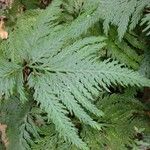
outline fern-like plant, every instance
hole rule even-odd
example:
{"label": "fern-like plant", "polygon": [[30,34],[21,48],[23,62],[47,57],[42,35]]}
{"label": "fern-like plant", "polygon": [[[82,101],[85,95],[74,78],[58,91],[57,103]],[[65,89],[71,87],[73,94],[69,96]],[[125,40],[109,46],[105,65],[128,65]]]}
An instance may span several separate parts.
{"label": "fern-like plant", "polygon": [[[16,23],[9,32],[9,39],[2,41],[0,49],[1,53],[0,62],[0,83],[1,109],[1,122],[8,125],[8,139],[9,141],[8,150],[18,150],[30,149],[38,139],[42,141],[37,143],[46,143],[50,142],[54,147],[48,146],[44,149],[64,149],[58,148],[55,144],[62,143],[67,143],[65,149],[70,145],[72,149],[80,149],[87,150],[91,148],[96,150],[96,144],[93,148],[90,143],[84,136],[90,127],[89,132],[94,131],[96,135],[91,135],[99,138],[99,133],[102,132],[106,122],[108,124],[110,115],[110,120],[115,123],[115,119],[108,113],[106,109],[110,108],[112,102],[120,104],[115,104],[115,109],[111,108],[110,112],[117,116],[118,130],[116,134],[122,134],[119,129],[123,123],[129,124],[129,120],[132,115],[136,106],[129,108],[128,116],[123,117],[127,108],[124,105],[123,101],[119,102],[120,96],[118,95],[107,97],[95,104],[97,98],[101,92],[111,93],[117,87],[123,90],[128,87],[150,87],[150,80],[136,71],[128,69],[126,65],[138,71],[142,57],[137,51],[143,48],[135,37],[131,33],[127,33],[121,42],[113,38],[116,37],[114,29],[112,29],[112,33],[107,37],[101,32],[97,35],[92,32],[92,28],[99,24],[99,26],[104,18],[104,33],[108,32],[109,23],[118,26],[119,39],[122,39],[126,31],[130,17],[132,16],[131,29],[135,26],[135,16],[145,8],[148,4],[148,0],[142,4],[142,8],[138,8],[140,1],[135,0],[125,1],[116,1],[116,0],[105,2],[97,0],[95,1],[87,0],[78,3],[60,0],[55,0],[44,10],[29,10],[18,17]],[[110,140],[104,138],[104,144],[115,149],[117,141],[121,142],[119,149],[130,146],[130,139],[134,139],[133,134],[135,122],[129,127],[133,128],[127,133],[131,133],[131,137],[126,135],[128,140],[124,142],[125,139],[114,139],[110,145]],[[48,128],[52,129],[48,136],[49,140],[44,138],[44,142],[40,138],[40,134],[46,134],[41,132],[39,126],[46,123]],[[107,138],[111,138],[115,135],[111,135],[112,130],[108,128]],[[78,124],[83,126],[83,133],[79,135],[79,129]],[[103,58],[100,56],[106,50],[109,54]],[[135,42],[131,45],[129,39],[134,39]],[[124,112],[120,114],[119,110],[121,106]],[[137,102],[138,109],[143,105]],[[119,122],[118,116],[124,121]],[[148,21],[148,16],[142,22]],[[39,111],[32,112],[33,108]],[[117,11],[110,14],[113,9]],[[106,118],[103,120],[99,119],[102,117]],[[11,112],[13,108],[16,112]],[[41,123],[36,121],[41,119]],[[58,143],[59,139],[63,140]],[[4,116],[3,112],[7,113]],[[15,106],[12,107],[11,103]],[[68,20],[67,16],[70,16]],[[54,132],[54,135],[50,134]],[[125,96],[124,94],[121,99]]]}

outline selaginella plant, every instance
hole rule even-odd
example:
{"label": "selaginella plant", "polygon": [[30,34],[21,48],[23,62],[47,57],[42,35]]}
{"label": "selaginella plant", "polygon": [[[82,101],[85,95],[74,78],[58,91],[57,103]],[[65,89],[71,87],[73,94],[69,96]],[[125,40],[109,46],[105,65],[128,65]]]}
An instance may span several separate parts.
{"label": "selaginella plant", "polygon": [[[148,44],[146,44],[149,33],[149,24],[150,20],[148,11],[144,14],[144,10],[148,10],[150,2],[149,0],[112,0],[107,1],[103,0],[73,0],[69,1],[65,0],[54,0],[45,10],[37,9],[30,9],[18,16],[15,24],[9,30],[9,37],[6,41],[1,41],[0,52],[0,83],[1,109],[0,122],[7,125],[8,150],[27,150],[31,149],[38,150],[67,150],[65,149],[75,150],[79,149],[88,150],[114,149],[122,150],[138,146],[136,141],[138,133],[137,129],[146,128],[143,131],[149,132],[147,107],[136,98],[137,91],[143,87],[150,87],[150,80],[144,76],[148,71],[148,59],[143,59],[143,53],[148,51]],[[147,33],[147,38],[141,31],[140,33],[144,38],[140,39],[133,30],[136,26],[140,26],[139,20],[141,20],[141,25],[147,25],[143,31]],[[143,65],[143,69],[139,67]]]}

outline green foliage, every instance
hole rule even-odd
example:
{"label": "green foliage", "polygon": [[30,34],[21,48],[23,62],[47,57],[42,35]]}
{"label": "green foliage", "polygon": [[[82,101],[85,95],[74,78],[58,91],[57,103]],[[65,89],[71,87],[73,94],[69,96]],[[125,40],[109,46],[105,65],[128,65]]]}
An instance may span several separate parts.
{"label": "green foliage", "polygon": [[[11,95],[13,94],[13,89],[18,86],[17,84],[17,80],[18,80],[21,78],[17,76],[20,74],[20,66],[16,64],[11,63],[4,60],[1,60],[0,73],[1,74],[0,77],[0,85],[1,83],[0,93],[1,99],[4,95],[5,98],[7,98]],[[20,82],[22,82],[21,80]]]}
{"label": "green foliage", "polygon": [[144,58],[142,64],[140,68],[140,73],[147,77],[148,78],[150,78],[150,66],[149,68],[150,64],[150,58],[149,60],[150,56],[150,52],[149,49],[146,49],[144,54]]}
{"label": "green foliage", "polygon": [[[104,21],[103,24],[104,32],[107,36],[111,25],[117,26],[117,29],[120,42],[121,40],[125,34],[128,29],[131,31],[132,30],[136,27],[143,16],[143,14],[144,8],[149,7],[150,0],[119,0],[107,0],[109,1],[101,0],[92,1],[90,0],[86,0],[87,2],[87,4],[85,8],[87,11],[90,7],[94,10],[93,14],[95,14],[93,17],[93,21],[94,23],[101,19],[105,20]],[[149,15],[146,15],[145,20],[144,18],[142,22],[144,23],[149,21]],[[89,16],[91,17],[91,13]],[[145,30],[147,30],[148,26]],[[148,23],[147,25],[149,25]],[[91,20],[92,22],[92,19]]]}
{"label": "green foliage", "polygon": [[[36,131],[35,128],[30,118],[30,114],[31,103],[28,102],[23,105],[20,100],[16,97],[11,97],[7,100],[2,100],[1,103],[0,107],[1,113],[0,117],[1,123],[6,124],[7,124],[7,134],[9,141],[9,145],[8,150],[18,150],[18,149],[22,150],[29,149],[30,146],[27,144],[30,142],[31,138],[28,133],[29,132],[33,134],[34,136],[38,137],[37,133],[37,129]],[[14,145],[15,143],[15,147]]]}
{"label": "green foliage", "polygon": [[143,32],[147,31],[148,32],[147,35],[150,35],[150,30],[149,32],[150,28],[150,13],[146,14],[144,18],[142,20],[141,25],[146,24],[147,25],[145,29],[144,28]]}
{"label": "green foliage", "polygon": [[85,135],[87,134],[86,140],[88,140],[90,144],[91,149],[96,150],[103,149],[109,148],[110,149],[115,150],[116,148],[120,150],[129,149],[126,147],[132,147],[132,144],[134,144],[134,139],[137,133],[134,131],[135,127],[139,128],[143,128],[143,127],[149,130],[149,124],[145,122],[146,120],[140,115],[144,109],[144,108],[140,102],[131,97],[132,96],[128,97],[127,94],[117,95],[118,94],[113,94],[113,95],[106,97],[98,102],[99,107],[104,111],[105,115],[104,119],[100,119],[99,122],[103,122],[106,123],[106,128],[105,126],[101,133],[92,132],[94,131],[92,129],[89,133],[89,128],[85,129]]}
{"label": "green foliage", "polygon": [[138,41],[136,36],[131,34],[127,33],[124,38],[121,42],[118,41],[116,33],[113,29],[112,31],[110,31],[108,40],[107,41],[107,54],[108,56],[118,60],[122,63],[126,64],[127,66],[132,68],[136,70],[139,68],[139,65],[142,59],[142,58],[138,53],[138,51],[142,51],[145,47],[141,45],[143,45],[143,43]]}
{"label": "green foliage", "polygon": [[34,9],[38,8],[39,2],[38,0],[19,0],[21,1],[21,5],[22,3],[26,9]]}
{"label": "green foliage", "polygon": [[[69,150],[81,149],[85,150],[92,149],[106,148],[123,150],[133,146],[136,133],[135,128],[147,128],[148,117],[144,115],[146,109],[144,105],[134,98],[133,94],[128,91],[123,94],[118,94],[104,95],[96,101],[96,99],[101,92],[105,92],[110,93],[114,91],[119,92],[129,87],[150,87],[150,82],[147,75],[149,55],[147,53],[146,37],[143,43],[135,33],[127,32],[127,28],[134,29],[141,17],[145,7],[149,4],[149,0],[144,2],[135,0],[112,1],[70,0],[72,1],[55,0],[46,10],[35,9],[30,3],[27,11],[17,17],[17,21],[14,26],[10,28],[9,39],[1,42],[0,50],[2,55],[0,61],[0,81],[1,111],[7,114],[0,116],[0,121],[8,125],[8,130],[7,134],[10,141],[9,148],[14,147],[14,149],[26,150],[35,149],[71,149]],[[126,67],[127,66],[137,71],[140,67],[144,48],[146,52],[141,71],[147,78],[138,73]],[[117,37],[116,27],[109,28],[110,23],[117,27],[119,37],[119,41]],[[147,16],[142,20],[143,24],[149,21]],[[102,32],[101,23],[104,27],[104,33]],[[145,30],[149,30],[149,23]],[[108,34],[107,39],[103,33]],[[34,107],[38,111],[33,111]],[[12,109],[17,110],[12,113]],[[102,54],[106,52],[105,56]],[[14,123],[14,116],[16,118]]]}
{"label": "green foliage", "polygon": [[[91,150],[107,149],[108,148],[113,150],[117,149],[121,150],[125,150],[129,147],[135,147],[136,143],[134,140],[137,135],[138,134],[142,132],[136,130],[138,129],[145,128],[145,129],[142,133],[146,131],[150,132],[149,128],[149,124],[148,122],[149,118],[144,116],[144,113],[147,108],[140,102],[138,100],[131,96],[131,92],[128,91],[124,94],[116,94],[108,95],[103,98],[99,98],[98,103],[96,104],[98,108],[103,110],[105,114],[106,115],[101,118],[97,118],[98,122],[99,122],[103,123],[103,127],[101,131],[99,132],[93,129],[88,126],[81,124],[80,125],[80,135],[88,145]],[[41,130],[40,134],[42,135],[42,139],[37,140],[33,146],[33,150],[42,150],[42,148],[46,149],[63,150],[67,149],[72,150],[76,150],[78,149],[68,143],[66,143],[63,139],[59,138],[59,137],[52,124],[47,124],[41,128]]]}
{"label": "green foliage", "polygon": [[104,31],[107,35],[110,25],[110,24],[118,27],[117,31],[118,31],[119,40],[121,40],[123,37],[128,28],[128,26],[130,30],[134,29],[140,20],[142,16],[144,8],[148,6],[149,6],[150,0],[124,0],[120,1],[116,0],[109,0],[107,1],[104,0],[100,1],[100,10],[103,16],[104,22]]}

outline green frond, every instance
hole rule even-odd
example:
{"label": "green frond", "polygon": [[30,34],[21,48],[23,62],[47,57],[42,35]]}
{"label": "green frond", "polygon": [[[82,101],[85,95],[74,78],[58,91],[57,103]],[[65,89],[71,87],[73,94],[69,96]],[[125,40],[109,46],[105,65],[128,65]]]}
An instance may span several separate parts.
{"label": "green frond", "polygon": [[122,1],[112,0],[108,0],[110,1],[104,2],[100,5],[103,5],[101,6],[104,12],[104,32],[107,34],[109,27],[110,22],[111,24],[119,26],[118,27],[118,31],[120,41],[123,37],[127,29],[129,21],[130,21],[130,18],[134,11],[136,6],[137,0],[133,0],[127,1],[126,0]]}
{"label": "green frond", "polygon": [[[59,6],[61,5],[61,1],[56,1],[53,7],[51,7],[45,11],[43,12],[40,10],[32,10],[27,11],[24,15],[19,17],[13,31],[9,33],[9,39],[7,40],[8,46],[8,48],[6,52],[5,53],[9,56],[11,60],[16,62],[23,63],[24,60],[29,61],[29,54],[27,53],[30,53],[32,49],[30,48],[36,48],[35,45],[36,43],[40,38],[45,36],[51,32],[50,28],[53,28],[58,24],[54,21],[57,20],[59,16],[57,16],[61,11],[60,7]],[[53,22],[52,24],[50,23]]]}
{"label": "green frond", "polygon": [[67,18],[65,19],[70,21],[76,18],[80,15],[82,14],[83,10],[83,6],[85,1],[83,0],[64,0],[64,2],[62,6],[63,11],[64,13],[64,17]]}
{"label": "green frond", "polygon": [[[148,4],[148,0],[138,9],[141,0],[124,0],[98,1],[86,0],[87,5],[79,0],[79,6],[73,6],[69,7],[70,4],[75,5],[77,1],[55,0],[46,10],[29,10],[19,17],[17,17],[17,23],[11,28],[8,40],[1,42],[0,51],[1,55],[0,68],[0,93],[2,102],[6,101],[7,107],[1,110],[7,113],[0,119],[9,126],[8,135],[10,142],[10,147],[16,143],[16,149],[25,150],[31,148],[35,141],[41,145],[46,144],[46,148],[54,147],[60,149],[69,149],[67,145],[71,146],[69,150],[80,149],[86,150],[93,149],[106,148],[105,145],[114,149],[119,142],[120,149],[125,149],[127,145],[133,144],[134,126],[142,127],[140,120],[133,118],[134,113],[140,113],[139,109],[143,114],[145,107],[139,102],[125,94],[114,94],[100,99],[96,105],[96,99],[102,91],[111,92],[114,88],[119,87],[123,89],[131,86],[135,87],[150,87],[150,80],[146,78],[139,73],[125,67],[128,66],[135,69],[139,68],[140,61],[146,44],[143,46],[133,34],[125,33],[130,26],[135,27],[136,23],[131,24],[135,17],[134,15],[135,11],[139,16]],[[32,116],[31,108],[33,103],[43,111],[44,121],[43,125],[52,128],[50,136],[42,132],[46,137],[40,142],[38,130],[38,124],[36,118],[38,116]],[[104,20],[104,32],[109,35],[107,39],[101,31],[95,35],[92,30],[95,26],[97,29]],[[110,25],[117,27],[120,41],[119,42],[113,29],[109,30]],[[99,54],[106,49],[108,56],[101,58]],[[70,20],[66,18],[67,13],[72,17]],[[76,12],[75,16],[72,16],[72,10]],[[143,23],[148,21],[146,17]],[[13,105],[16,111],[13,112]],[[133,22],[138,22],[139,18]],[[93,147],[92,142],[95,144]]]}
{"label": "green frond", "polygon": [[146,14],[144,18],[142,20],[141,25],[142,25],[146,24],[146,28],[142,31],[144,32],[148,32],[147,35],[147,36],[150,35],[150,13],[149,13],[147,14]]}
{"label": "green frond", "polygon": [[[136,38],[136,37],[130,34],[129,33],[125,35],[124,40],[123,38],[121,42],[119,42],[116,36],[116,32],[113,31],[115,30],[111,30],[109,34],[109,37],[106,43],[108,44],[106,46],[107,50],[107,54],[108,56],[118,60],[122,63],[126,64],[127,66],[132,68],[136,70],[139,68],[139,65],[142,59],[137,52],[140,51],[144,51],[141,49],[147,48],[143,46],[142,47],[142,42],[139,42]],[[133,43],[131,42],[132,40],[133,42]]]}
{"label": "green frond", "polygon": [[[30,49],[28,49],[29,47],[28,42],[26,37],[31,33],[33,24],[36,22],[37,18],[41,12],[40,10],[31,10],[33,11],[28,11],[24,14],[20,16],[17,18],[17,22],[15,26],[14,27],[13,31],[10,31],[9,35],[9,39],[5,42],[5,50],[3,47],[3,52],[7,57],[8,58],[12,60],[10,61],[22,63],[24,58],[28,59],[28,56],[26,51]],[[21,39],[23,40],[20,40]]]}
{"label": "green frond", "polygon": [[[116,149],[116,147],[119,148],[119,144],[121,146],[120,149],[127,149],[126,145],[132,145],[132,141],[133,143],[135,142],[131,139],[134,139],[136,134],[135,129],[135,127],[140,128],[144,128],[149,131],[148,122],[149,118],[146,116],[144,116],[144,111],[148,108],[145,108],[143,104],[136,99],[130,96],[131,94],[127,93],[129,92],[127,90],[125,94],[119,94],[121,95],[115,94],[109,96],[111,97],[106,97],[98,102],[99,107],[103,110],[106,116],[105,115],[106,123],[108,120],[108,126],[106,126],[106,132],[108,137],[107,138],[109,142],[108,143],[112,149]],[[141,123],[145,120],[145,124]],[[140,115],[135,115],[138,114]],[[109,106],[108,104],[109,102]]]}
{"label": "green frond", "polygon": [[37,62],[32,63],[28,66],[34,70],[29,78],[29,82],[30,88],[34,88],[35,92],[34,94],[34,98],[48,114],[48,118],[52,120],[56,127],[56,129],[63,137],[79,147],[80,149],[82,144],[84,149],[85,144],[80,141],[76,131],[70,119],[65,116],[69,113],[66,110],[66,108],[84,123],[85,123],[95,128],[100,128],[100,126],[87,115],[81,107],[81,106],[93,113],[99,116],[101,114],[95,106],[91,104],[90,99],[93,100],[91,96],[103,89],[109,91],[109,87],[112,85],[117,85],[119,84],[123,86],[133,85],[140,86],[149,86],[149,80],[141,76],[137,73],[124,67],[116,61],[112,61],[112,62],[108,60],[100,63],[95,62],[91,57],[99,51],[100,47],[105,46],[104,39],[106,38],[100,37],[89,37],[75,42],[57,53],[49,51],[49,55],[39,58]]}
{"label": "green frond", "polygon": [[140,69],[140,73],[144,75],[145,77],[150,78],[150,66],[149,68],[150,64],[150,58],[149,60],[150,56],[150,50],[148,49],[146,49],[144,54],[144,58],[141,65]]}
{"label": "green frond", "polygon": [[144,48],[145,50],[147,46],[145,45],[143,40],[141,38],[140,40],[137,34],[136,36],[136,34],[132,32],[133,33],[126,33],[124,39],[125,37],[125,41],[126,39],[128,43],[133,47],[135,48],[133,49],[138,49],[139,52],[140,50],[140,52],[144,50]]}
{"label": "green frond", "polygon": [[[48,116],[48,118],[52,120],[52,121],[55,125],[56,126],[56,130],[60,133],[60,136],[62,136],[67,140],[71,142],[80,148],[85,149],[87,149],[87,147],[85,143],[78,137],[77,132],[77,131],[74,126],[71,122],[71,120],[66,116],[68,113],[65,108],[59,101],[59,100],[56,95],[50,92],[52,92],[51,87],[50,88],[48,84],[41,77],[33,79],[35,80],[34,82],[28,81],[32,83],[29,84],[35,84],[34,86],[35,90],[34,97],[37,102],[41,104],[41,108],[45,110],[47,112]],[[44,88],[47,87],[46,89]]]}
{"label": "green frond", "polygon": [[117,26],[117,29],[120,42],[125,33],[128,29],[128,27],[132,30],[134,29],[142,17],[144,8],[150,3],[150,0],[144,0],[146,1],[140,0],[120,0],[122,1],[114,0],[109,0],[107,1],[103,0],[98,3],[100,3],[99,10],[101,14],[101,16],[100,18],[104,19],[104,24],[103,22],[104,30],[104,31],[107,35],[111,24]]}
{"label": "green frond", "polygon": [[[87,134],[86,139],[89,140],[92,149],[98,150],[101,145],[101,149],[106,149],[104,148],[108,147],[113,150],[118,149],[129,149],[125,146],[130,146],[134,143],[133,139],[134,139],[136,134],[135,127],[140,128],[145,128],[149,130],[148,119],[141,115],[136,116],[136,114],[144,114],[145,109],[142,103],[130,96],[129,95],[127,91],[127,93],[118,95],[119,94],[114,94],[109,96],[105,96],[104,98],[99,100],[97,106],[98,104],[99,108],[103,110],[105,114],[104,120],[100,118],[100,121],[102,121],[107,124],[106,125],[103,132],[99,133],[94,132],[93,137],[97,136],[97,138],[92,138],[92,131],[89,132],[89,128],[85,128],[85,132],[83,132],[84,136]],[[143,124],[143,119],[145,122],[145,124]],[[95,144],[96,148],[93,148]],[[98,139],[95,141],[93,140]]]}
{"label": "green frond", "polygon": [[141,0],[138,0],[136,6],[136,8],[133,14],[132,15],[131,20],[131,24],[129,26],[130,31],[132,31],[138,24],[143,16],[144,9],[149,6],[150,0],[143,0],[145,1]]}
{"label": "green frond", "polygon": [[[103,110],[105,114],[106,115],[101,118],[97,118],[99,122],[103,122],[104,125],[101,131],[98,132],[92,128],[88,126],[81,124],[80,131],[80,135],[88,145],[88,147],[92,150],[96,150],[109,148],[113,150],[120,149],[127,150],[129,146],[131,148],[137,146],[139,149],[139,145],[136,145],[136,141],[134,141],[135,138],[137,134],[145,132],[145,130],[149,132],[149,118],[144,115],[144,111],[147,109],[141,102],[134,98],[134,92],[130,89],[123,94],[116,94],[108,95],[103,98],[99,98],[98,102],[96,104],[98,108]],[[42,150],[42,148],[48,149],[61,150],[75,150],[79,149],[75,147],[69,143],[60,138],[54,128],[53,124],[48,124],[41,127],[41,135],[44,137],[39,140],[35,141],[35,143],[33,146],[33,150],[37,149]],[[145,128],[142,132],[136,130],[138,129],[142,129]],[[143,141],[138,141],[141,142]]]}
{"label": "green frond", "polygon": [[[31,145],[35,144],[34,143],[33,141],[33,137],[37,139],[39,138],[39,135],[37,131],[38,131],[38,128],[33,121],[31,116],[30,115],[26,116],[28,115],[25,116],[23,121],[24,121],[20,126],[19,131],[20,129],[20,136],[19,134],[20,139],[19,139],[21,146],[20,144],[21,148],[23,148],[25,150],[29,150],[31,149]],[[18,145],[17,148],[16,150],[18,149]],[[10,148],[12,147],[10,146],[9,146]]]}
{"label": "green frond", "polygon": [[[3,97],[7,98],[14,93],[14,88],[15,90],[16,86],[18,87],[18,85],[16,83],[17,78],[20,77],[18,73],[19,72],[20,72],[22,68],[18,65],[14,63],[9,62],[5,60],[1,60],[0,63],[0,97],[3,98]],[[22,82],[21,79],[20,82]],[[20,91],[21,93],[21,89],[20,89]],[[19,87],[19,88],[22,88],[20,87]]]}
{"label": "green frond", "polygon": [[18,98],[16,97],[10,97],[7,101],[6,99],[2,101],[1,102],[0,107],[1,113],[0,118],[0,122],[7,125],[7,132],[6,134],[9,142],[8,149],[9,150],[29,150],[31,145],[33,144],[33,139],[31,139],[31,137],[35,137],[38,138],[39,136],[37,132],[38,129],[37,128],[34,123],[33,124],[32,117],[29,115],[31,104],[29,106],[29,102],[22,104]]}
{"label": "green frond", "polygon": [[63,140],[65,139],[60,138],[58,134],[55,130],[55,128],[53,124],[47,124],[49,125],[44,125],[44,126],[40,128],[40,130],[41,132],[39,133],[45,137],[38,140],[36,140],[34,145],[32,146],[32,150],[43,150],[43,148],[46,149],[61,150],[67,150],[65,149],[72,150],[77,150],[77,147],[76,147],[69,143],[65,141]]}
{"label": "green frond", "polygon": [[[83,14],[76,19],[69,25],[59,25],[57,19],[59,18],[60,6],[61,2],[55,1],[53,7],[49,7],[45,12],[41,13],[41,15],[33,24],[32,29],[29,25],[29,31],[25,31],[24,37],[22,31],[23,26],[20,26],[15,33],[20,33],[17,42],[13,41],[12,46],[19,55],[27,64],[26,66],[33,71],[30,75],[28,83],[30,87],[35,89],[34,98],[47,113],[50,120],[55,124],[56,128],[60,135],[80,148],[87,149],[86,144],[80,139],[74,126],[70,119],[67,117],[68,111],[76,116],[80,121],[100,130],[101,126],[96,122],[85,112],[84,108],[94,114],[98,116],[102,115],[102,112],[97,109],[92,103],[93,99],[93,95],[97,95],[102,89],[109,91],[109,87],[112,85],[116,85],[120,84],[123,86],[135,86],[133,85],[142,86],[149,86],[149,80],[144,78],[138,74],[125,68],[116,61],[109,61],[109,60],[99,63],[93,59],[100,50],[102,48],[106,45],[104,41],[105,37],[95,37],[79,38],[91,25],[88,24],[92,17],[89,17]],[[50,12],[52,16],[49,17]],[[83,28],[81,22],[83,22]]]}

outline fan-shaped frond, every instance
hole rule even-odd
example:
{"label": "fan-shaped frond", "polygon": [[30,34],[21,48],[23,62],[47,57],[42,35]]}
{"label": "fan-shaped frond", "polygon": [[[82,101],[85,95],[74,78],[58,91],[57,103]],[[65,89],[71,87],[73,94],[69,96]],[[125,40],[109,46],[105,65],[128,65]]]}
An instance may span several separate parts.
{"label": "fan-shaped frond", "polygon": [[[56,0],[45,10],[38,12],[28,12],[26,17],[18,19],[18,23],[10,34],[9,39],[4,45],[6,46],[1,52],[6,55],[5,60],[0,63],[0,91],[2,96],[11,97],[9,95],[20,94],[20,98],[24,103],[26,94],[31,94],[30,99],[35,100],[39,105],[47,114],[47,118],[53,122],[57,131],[59,132],[59,136],[63,137],[65,141],[72,143],[78,147],[78,149],[88,149],[87,144],[80,137],[74,123],[72,123],[72,117],[75,116],[79,121],[96,129],[101,130],[101,124],[94,120],[92,116],[99,117],[103,116],[103,112],[94,105],[94,96],[98,96],[99,92],[105,90],[111,92],[110,87],[112,87],[120,85],[124,87],[131,86],[150,86],[150,80],[142,76],[138,73],[128,69],[117,61],[110,59],[104,61],[98,60],[98,54],[102,49],[106,48],[106,38],[102,36],[87,36],[86,33],[92,26],[100,20],[102,13],[99,11],[102,6],[102,2],[97,5],[92,5],[92,7],[86,11],[70,22],[65,22],[62,16],[62,8],[61,8],[63,1],[59,0]],[[127,27],[127,23],[135,8],[135,4],[136,0],[131,1],[117,2],[117,8],[119,9],[121,3],[122,12],[127,13],[122,15],[118,9],[119,16],[117,19],[109,17],[104,22],[108,28],[109,22],[119,25],[118,31],[119,31],[121,39]],[[124,40],[121,44],[116,39],[115,43],[119,48],[126,49],[128,56],[131,55],[135,61],[138,57],[134,50],[130,49]],[[30,143],[30,137],[26,131],[28,124],[28,120],[25,120],[26,122],[22,124],[22,136],[24,140]],[[122,25],[120,21],[126,25],[121,29],[120,25]],[[129,6],[128,10],[123,8],[124,3],[127,8]],[[32,14],[32,18],[28,17],[30,13]],[[135,42],[135,46],[140,46]]]}
{"label": "fan-shaped frond", "polygon": [[116,61],[109,61],[109,60],[99,63],[94,60],[93,57],[99,50],[99,49],[105,45],[103,37],[89,37],[75,42],[57,53],[49,51],[49,55],[39,58],[37,62],[33,62],[28,66],[33,69],[33,71],[29,78],[29,82],[30,88],[34,88],[35,92],[34,97],[37,102],[41,104],[41,108],[43,108],[48,114],[48,116],[53,122],[56,126],[56,130],[63,136],[70,141],[81,148],[82,144],[77,135],[77,131],[74,129],[74,125],[70,122],[71,120],[65,116],[69,113],[67,113],[66,108],[78,118],[83,122],[95,128],[100,128],[100,125],[99,125],[85,113],[83,107],[92,113],[98,116],[102,114],[91,102],[90,100],[94,101],[93,100],[92,96],[96,94],[103,89],[109,91],[109,86],[121,84],[123,86],[133,85],[142,86],[149,86],[149,80],[141,76],[137,73],[132,71],[125,68]]}

